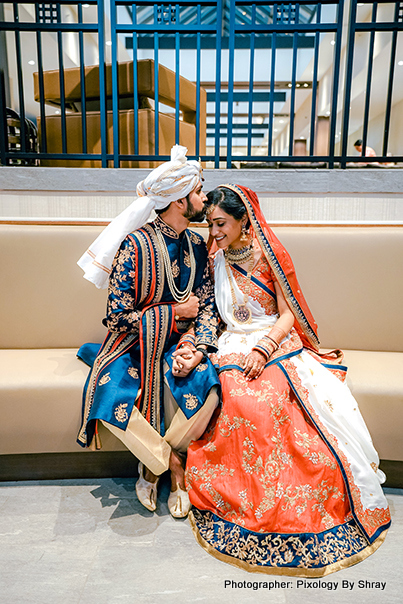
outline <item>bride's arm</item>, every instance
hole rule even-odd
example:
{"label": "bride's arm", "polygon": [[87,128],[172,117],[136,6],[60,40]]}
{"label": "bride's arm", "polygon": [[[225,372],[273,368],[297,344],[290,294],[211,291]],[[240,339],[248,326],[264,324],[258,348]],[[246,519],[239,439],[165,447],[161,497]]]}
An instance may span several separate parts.
{"label": "bride's arm", "polygon": [[277,303],[279,314],[279,318],[268,335],[276,333],[273,330],[276,328],[281,329],[284,333],[283,337],[279,340],[275,339],[278,345],[287,334],[288,334],[292,327],[294,323],[294,316],[285,299],[281,289],[277,282],[275,282],[275,288],[277,299]]}
{"label": "bride's arm", "polygon": [[257,343],[252,352],[248,354],[245,360],[244,371],[245,376],[249,379],[253,379],[259,377],[271,355],[277,350],[281,342],[290,331],[294,323],[294,316],[287,304],[285,300],[281,288],[276,282],[275,287],[277,298],[277,302],[279,318],[269,332]]}

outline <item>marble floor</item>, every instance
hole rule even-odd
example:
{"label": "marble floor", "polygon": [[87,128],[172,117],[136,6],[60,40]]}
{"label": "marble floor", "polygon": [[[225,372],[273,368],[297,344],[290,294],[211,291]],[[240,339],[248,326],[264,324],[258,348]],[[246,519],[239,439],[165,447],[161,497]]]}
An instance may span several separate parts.
{"label": "marble floor", "polygon": [[0,483],[0,604],[131,604],[136,602],[151,604],[184,604],[198,602],[296,604],[312,603],[391,604],[402,602],[403,582],[403,489],[385,489],[392,513],[393,524],[382,547],[362,563],[319,580],[279,577],[248,573],[221,562],[210,556],[196,543],[187,520],[174,520],[169,514],[166,503],[169,487],[165,480],[161,485],[157,513],[151,514],[137,502],[132,479],[94,479],[87,480],[43,481]]}

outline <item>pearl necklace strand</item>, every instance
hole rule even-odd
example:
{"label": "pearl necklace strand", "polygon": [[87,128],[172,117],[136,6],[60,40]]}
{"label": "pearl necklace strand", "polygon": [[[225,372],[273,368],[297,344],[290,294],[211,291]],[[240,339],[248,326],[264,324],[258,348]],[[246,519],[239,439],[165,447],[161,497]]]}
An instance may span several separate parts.
{"label": "pearl necklace strand", "polygon": [[188,233],[185,233],[188,243],[191,274],[186,288],[182,291],[178,289],[174,281],[169,253],[163,236],[159,228],[155,224],[155,230],[163,260],[168,286],[175,301],[180,304],[188,300],[193,288],[196,271],[196,264],[193,249]]}

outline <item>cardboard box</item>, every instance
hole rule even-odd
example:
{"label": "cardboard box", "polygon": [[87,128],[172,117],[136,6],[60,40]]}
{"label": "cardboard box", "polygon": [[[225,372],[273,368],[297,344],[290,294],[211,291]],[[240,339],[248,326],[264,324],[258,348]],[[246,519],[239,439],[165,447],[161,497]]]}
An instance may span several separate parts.
{"label": "cardboard box", "polygon": [[[139,109],[138,114],[138,130],[139,154],[150,155],[155,155],[155,112],[151,109]],[[134,110],[119,111],[120,154],[134,154]],[[66,114],[66,127],[67,153],[82,153],[82,114]],[[159,155],[170,155],[171,148],[175,143],[175,117],[160,112],[159,117]],[[46,127],[47,153],[62,153],[61,115],[46,116]],[[100,112],[89,112],[86,117],[87,133],[87,153],[101,153]],[[64,167],[102,167],[100,160],[71,160],[67,159],[55,160],[41,160],[41,166]],[[195,125],[180,121],[180,144],[187,147],[189,155],[195,155]],[[154,168],[162,162],[144,161],[121,161],[121,168]],[[108,112],[107,116],[108,130],[108,152],[113,153],[113,131],[112,112]],[[40,118],[38,118],[38,132],[41,133]],[[109,167],[113,167],[113,162],[109,161]],[[204,149],[201,153],[205,153]]]}
{"label": "cardboard box", "polygon": [[[139,154],[155,154],[154,137],[154,111],[150,109],[148,99],[155,99],[155,80],[154,61],[150,59],[137,61],[137,74],[139,106]],[[118,72],[120,149],[121,153],[134,153],[133,84],[133,62],[118,63]],[[64,70],[65,100],[66,108],[77,113],[66,114],[67,148],[69,153],[82,152],[81,102],[80,69],[77,67]],[[99,65],[85,67],[85,91],[88,140],[87,147],[89,153],[101,153],[100,132],[100,102]],[[197,88],[194,83],[180,76],[180,93],[179,104],[182,120],[180,124],[180,143],[188,148],[189,155],[195,154]],[[158,77],[158,101],[170,107],[175,107],[176,76],[174,72],[159,64]],[[171,147],[175,144],[175,117],[159,112],[159,155],[169,155]],[[46,116],[47,142],[47,153],[62,153],[61,134],[61,116]],[[59,70],[44,72],[44,99],[47,104],[60,107],[60,91]],[[206,155],[206,91],[200,87],[199,155]],[[78,160],[41,160],[41,166],[93,167],[101,167],[101,161],[79,161]],[[112,70],[110,64],[105,66],[105,75],[108,109],[111,108],[112,88]],[[153,167],[160,162],[122,162],[121,167]],[[108,150],[112,153],[112,112],[108,110]],[[38,73],[34,73],[34,92],[35,100],[40,101]],[[38,131],[40,132],[40,120],[38,116]]]}

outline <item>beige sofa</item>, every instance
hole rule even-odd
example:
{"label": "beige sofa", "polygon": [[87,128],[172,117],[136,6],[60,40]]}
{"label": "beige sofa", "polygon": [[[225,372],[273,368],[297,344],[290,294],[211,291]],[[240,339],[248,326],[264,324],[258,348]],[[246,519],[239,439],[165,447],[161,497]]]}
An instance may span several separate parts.
{"label": "beige sofa", "polygon": [[[64,225],[0,224],[1,292],[0,300],[0,479],[61,478],[93,476],[122,476],[135,474],[135,460],[109,432],[102,430],[103,449],[99,453],[82,450],[75,441],[80,421],[82,388],[88,372],[86,366],[76,358],[76,350],[86,341],[101,342],[106,332],[101,322],[104,315],[106,294],[83,279],[76,261],[101,230],[102,226]],[[358,401],[386,470],[390,485],[403,486],[400,473],[403,463],[403,322],[401,316],[403,289],[403,227],[357,227],[281,226],[274,229],[293,257],[302,287],[319,327],[319,334],[323,348],[341,347],[345,352],[349,383]]]}

